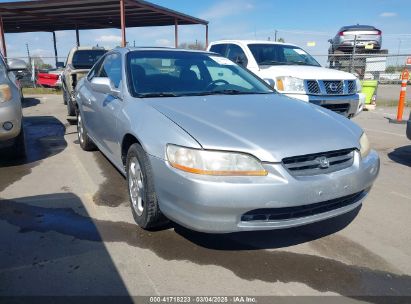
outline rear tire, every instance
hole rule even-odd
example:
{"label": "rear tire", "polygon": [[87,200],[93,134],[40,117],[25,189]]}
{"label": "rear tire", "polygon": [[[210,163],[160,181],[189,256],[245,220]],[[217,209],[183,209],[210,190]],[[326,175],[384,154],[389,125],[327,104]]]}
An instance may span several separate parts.
{"label": "rear tire", "polygon": [[65,90],[63,90],[63,96],[64,102],[65,102],[67,106],[67,110],[68,116],[75,116],[76,114],[76,108],[74,104],[72,99],[71,98],[69,93]]}
{"label": "rear tire", "polygon": [[82,149],[85,151],[95,151],[97,148],[95,144],[93,142],[88,135],[87,131],[83,123],[83,120],[80,113],[78,113],[77,118],[77,128],[78,140]]}
{"label": "rear tire", "polygon": [[143,148],[137,143],[131,146],[128,151],[126,164],[126,168],[128,188],[129,195],[132,213],[137,224],[144,229],[151,229],[165,225],[168,221],[161,212],[159,207],[156,193],[154,187],[154,180],[151,166],[147,155]]}

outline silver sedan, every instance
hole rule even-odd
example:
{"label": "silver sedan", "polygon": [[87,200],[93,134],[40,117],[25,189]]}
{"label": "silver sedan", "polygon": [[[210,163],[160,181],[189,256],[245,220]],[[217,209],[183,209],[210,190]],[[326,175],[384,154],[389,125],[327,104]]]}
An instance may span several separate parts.
{"label": "silver sedan", "polygon": [[367,137],[361,128],[342,116],[320,107],[282,96],[273,91],[266,83],[229,60],[213,53],[167,49],[145,48],[136,49],[118,48],[106,54],[77,85],[76,96],[79,107],[78,116],[78,134],[81,147],[85,150],[100,149],[127,178],[132,212],[138,225],[146,229],[160,225],[169,219],[194,230],[219,233],[286,228],[315,222],[341,215],[359,207],[369,191],[379,172],[379,156],[370,147]]}

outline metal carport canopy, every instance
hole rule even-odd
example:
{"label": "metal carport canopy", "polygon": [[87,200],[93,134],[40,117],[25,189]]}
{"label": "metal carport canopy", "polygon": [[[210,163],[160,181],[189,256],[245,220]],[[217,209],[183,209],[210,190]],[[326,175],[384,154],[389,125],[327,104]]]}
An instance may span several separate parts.
{"label": "metal carport canopy", "polygon": [[4,33],[43,32],[52,32],[64,30],[76,30],[78,39],[78,30],[83,30],[117,28],[122,29],[122,46],[126,44],[125,27],[166,26],[175,25],[175,44],[178,45],[178,25],[192,25],[196,24],[205,25],[206,29],[206,44],[208,44],[208,21],[197,18],[163,7],[141,0],[39,0],[37,1],[9,2],[0,3],[0,37],[2,41],[3,50],[3,54],[7,56],[4,37]]}

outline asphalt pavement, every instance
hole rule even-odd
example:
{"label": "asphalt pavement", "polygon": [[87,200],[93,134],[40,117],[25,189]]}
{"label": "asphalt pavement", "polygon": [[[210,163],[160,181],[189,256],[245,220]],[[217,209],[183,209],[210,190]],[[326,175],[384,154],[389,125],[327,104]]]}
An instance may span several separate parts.
{"label": "asphalt pavement", "polygon": [[[341,295],[356,301],[359,296],[374,296],[411,295],[411,142],[405,136],[405,125],[390,124],[387,118],[395,116],[395,108],[378,108],[374,111],[365,112],[353,120],[365,129],[374,148],[379,152],[381,159],[381,173],[373,189],[361,208],[344,216],[312,225],[287,230],[219,235],[197,233],[173,224],[160,230],[148,232],[140,229],[133,222],[124,178],[100,152],[83,152],[78,144],[75,125],[68,121],[61,96],[43,95],[26,99],[24,113],[28,156],[26,160],[14,160],[11,155],[0,155],[0,296],[120,295],[125,296],[182,295],[304,295]],[[386,303],[386,299],[377,297],[368,301],[375,303]]]}

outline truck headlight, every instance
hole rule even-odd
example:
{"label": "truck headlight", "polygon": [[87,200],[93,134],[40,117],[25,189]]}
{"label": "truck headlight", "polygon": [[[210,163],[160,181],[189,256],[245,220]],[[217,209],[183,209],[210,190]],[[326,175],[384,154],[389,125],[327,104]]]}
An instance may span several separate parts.
{"label": "truck headlight", "polygon": [[256,158],[247,154],[218,151],[201,150],[183,147],[169,144],[166,150],[167,158],[171,166],[177,169],[191,173],[203,175],[230,176],[266,176],[268,173],[262,166],[261,162]]}
{"label": "truck headlight", "polygon": [[357,93],[360,93],[362,90],[362,86],[361,82],[357,77],[356,79],[356,87]]}
{"label": "truck headlight", "polygon": [[0,103],[2,102],[6,102],[11,100],[12,99],[12,95],[10,87],[8,84],[0,84]]}
{"label": "truck headlight", "polygon": [[370,153],[371,149],[369,141],[367,135],[364,133],[363,133],[360,139],[360,153],[362,158],[364,158]]}
{"label": "truck headlight", "polygon": [[304,93],[306,92],[303,79],[301,79],[293,77],[286,76],[284,77],[277,77],[276,80],[276,87],[278,91],[283,92],[287,92]]}

